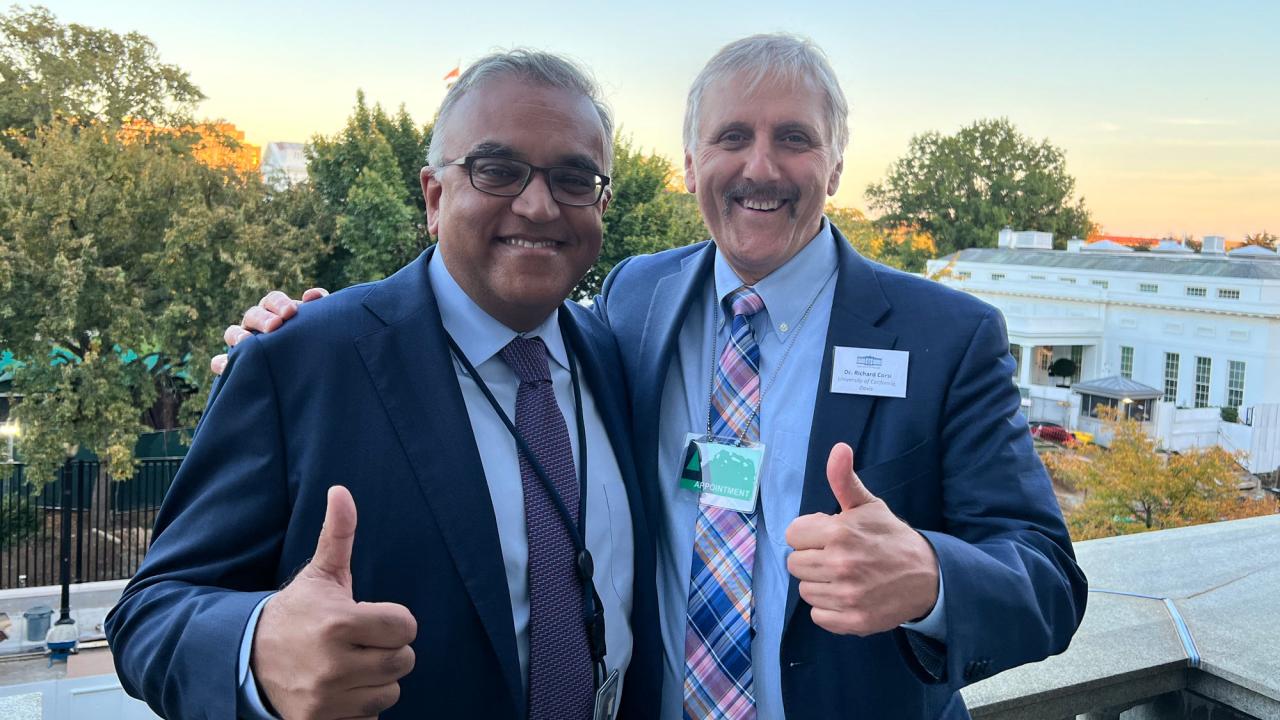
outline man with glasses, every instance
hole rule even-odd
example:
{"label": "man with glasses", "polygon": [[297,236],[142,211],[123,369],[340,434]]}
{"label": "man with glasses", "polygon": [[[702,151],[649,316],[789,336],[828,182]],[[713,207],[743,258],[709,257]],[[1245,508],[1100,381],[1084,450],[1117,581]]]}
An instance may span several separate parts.
{"label": "man with glasses", "polygon": [[[631,397],[636,469],[649,494],[657,544],[658,591],[664,655],[662,693],[654,699],[662,718],[967,718],[959,688],[1064,649],[1083,616],[1086,591],[1059,508],[1021,415],[1002,317],[969,295],[863,260],[823,214],[824,201],[838,189],[848,137],[848,103],[822,50],[800,37],[762,34],[727,44],[702,68],[689,93],[685,119],[685,178],[714,240],[620,262],[594,305],[617,339]],[[295,303],[275,292],[245,316],[245,324],[268,332],[298,311]],[[233,345],[246,331],[232,327],[226,339]],[[718,466],[734,480],[721,489]]]}
{"label": "man with glasses", "polygon": [[165,717],[445,717],[573,719],[652,715],[660,676],[653,552],[630,453],[630,433],[613,337],[595,315],[564,299],[598,256],[609,191],[612,121],[595,85],[579,68],[552,54],[517,51],[487,56],[463,73],[442,104],[422,181],[429,229],[441,242],[387,280],[349,289],[302,311],[286,330],[242,343],[219,385],[158,517],[153,545],[106,625],[122,684]]}

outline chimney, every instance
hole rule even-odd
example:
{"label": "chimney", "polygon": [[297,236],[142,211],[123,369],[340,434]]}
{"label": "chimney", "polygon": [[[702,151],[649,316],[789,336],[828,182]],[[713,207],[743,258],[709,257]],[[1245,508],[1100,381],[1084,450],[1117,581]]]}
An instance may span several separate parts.
{"label": "chimney", "polygon": [[999,231],[997,248],[1013,248],[1013,244],[1014,234],[1010,226],[1006,226],[1001,230]]}
{"label": "chimney", "polygon": [[1225,255],[1225,241],[1223,236],[1204,236],[1202,243],[1201,255]]}
{"label": "chimney", "polygon": [[1013,247],[1019,249],[1052,250],[1052,233],[1033,231],[1027,231],[1013,232]]}
{"label": "chimney", "polygon": [[1084,241],[1075,236],[1074,236],[1068,240],[1066,251],[1072,253],[1079,253],[1084,244]]}

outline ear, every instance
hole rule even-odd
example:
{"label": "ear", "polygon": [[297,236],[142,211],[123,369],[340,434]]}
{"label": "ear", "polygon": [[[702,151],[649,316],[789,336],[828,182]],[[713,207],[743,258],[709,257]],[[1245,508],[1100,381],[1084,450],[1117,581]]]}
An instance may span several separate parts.
{"label": "ear", "polygon": [[423,167],[420,172],[420,181],[426,208],[427,229],[431,236],[438,237],[438,231],[442,186],[439,179],[434,176],[439,169],[429,165]]}
{"label": "ear", "polygon": [[612,198],[613,192],[611,187],[606,187],[602,196],[601,203],[601,213],[603,214],[607,209]]}
{"label": "ear", "polygon": [[696,193],[696,175],[692,153],[687,148],[684,155],[684,176],[686,189],[691,193]]}
{"label": "ear", "polygon": [[834,196],[838,189],[843,168],[843,157],[836,164],[832,171],[827,184],[827,192],[828,196]]}

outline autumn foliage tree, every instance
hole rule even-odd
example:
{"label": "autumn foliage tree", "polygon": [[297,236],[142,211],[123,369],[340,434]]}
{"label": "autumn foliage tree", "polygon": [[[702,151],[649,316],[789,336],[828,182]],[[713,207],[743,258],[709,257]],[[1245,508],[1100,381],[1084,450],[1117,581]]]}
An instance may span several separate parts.
{"label": "autumn foliage tree", "polygon": [[1244,245],[1256,245],[1273,251],[1277,249],[1277,236],[1264,230],[1253,234],[1246,234],[1244,237]]}
{"label": "autumn foliage tree", "polygon": [[1269,498],[1251,499],[1242,497],[1237,487],[1240,470],[1237,457],[1218,447],[1195,449],[1175,455],[1159,451],[1138,422],[1112,417],[1104,422],[1113,436],[1108,449],[1089,444],[1075,453],[1050,452],[1041,455],[1055,483],[1084,493],[1083,502],[1066,516],[1074,539],[1079,540],[1164,529],[1276,513],[1278,504]]}
{"label": "autumn foliage tree", "polygon": [[936,248],[932,237],[926,232],[905,227],[883,228],[867,218],[861,211],[855,208],[844,208],[828,205],[825,212],[828,218],[840,231],[855,250],[864,257],[907,272],[922,272],[927,261],[936,255]]}

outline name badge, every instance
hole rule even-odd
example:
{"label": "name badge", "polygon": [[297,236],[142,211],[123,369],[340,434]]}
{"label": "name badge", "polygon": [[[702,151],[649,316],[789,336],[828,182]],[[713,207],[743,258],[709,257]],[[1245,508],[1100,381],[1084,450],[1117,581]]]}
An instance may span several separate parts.
{"label": "name badge", "polygon": [[906,398],[909,352],[879,349],[834,346],[833,351],[833,366],[830,391],[834,393]]}
{"label": "name badge", "polygon": [[760,474],[765,447],[759,443],[690,433],[686,437],[686,448],[683,456],[679,484],[682,489],[698,493],[700,504],[747,513],[754,512],[758,495]]}
{"label": "name badge", "polygon": [[593,715],[593,720],[612,720],[616,717],[619,692],[619,673],[615,668],[610,673],[596,694]]}

